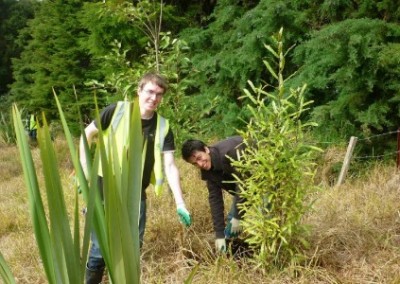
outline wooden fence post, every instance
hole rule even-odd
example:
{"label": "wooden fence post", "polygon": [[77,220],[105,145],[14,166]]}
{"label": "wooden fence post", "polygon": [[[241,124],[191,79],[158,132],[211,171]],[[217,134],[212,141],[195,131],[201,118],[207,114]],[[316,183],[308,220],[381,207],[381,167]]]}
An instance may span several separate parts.
{"label": "wooden fence post", "polygon": [[397,170],[399,170],[400,168],[400,128],[398,128],[397,133]]}
{"label": "wooden fence post", "polygon": [[358,138],[353,136],[352,136],[348,145],[347,150],[342,166],[339,176],[336,186],[340,186],[343,183],[347,173],[349,166],[352,154]]}

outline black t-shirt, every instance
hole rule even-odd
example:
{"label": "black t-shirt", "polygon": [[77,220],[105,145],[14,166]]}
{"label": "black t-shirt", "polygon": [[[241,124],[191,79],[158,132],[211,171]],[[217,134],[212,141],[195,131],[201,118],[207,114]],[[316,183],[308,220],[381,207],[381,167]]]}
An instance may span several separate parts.
{"label": "black t-shirt", "polygon": [[[147,148],[145,162],[143,170],[142,187],[142,200],[146,199],[146,195],[145,190],[150,183],[151,174],[154,166],[154,143],[157,124],[157,115],[158,114],[154,113],[153,117],[149,120],[143,119],[141,120],[142,124],[142,128],[145,141],[147,140]],[[100,122],[103,130],[106,130],[109,126],[111,122],[114,112],[116,108],[116,104],[111,104],[102,110],[100,117]],[[174,137],[170,127],[164,141],[163,150],[161,151],[175,151]],[[98,127],[95,120],[96,127]]]}

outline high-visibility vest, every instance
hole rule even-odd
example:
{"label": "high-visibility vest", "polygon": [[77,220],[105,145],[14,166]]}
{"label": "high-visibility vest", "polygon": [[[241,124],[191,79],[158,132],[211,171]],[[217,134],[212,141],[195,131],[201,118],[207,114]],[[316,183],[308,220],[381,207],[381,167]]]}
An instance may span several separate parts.
{"label": "high-visibility vest", "polygon": [[[115,141],[120,165],[122,162],[122,152],[124,148],[126,149],[129,142],[129,136],[128,138],[132,103],[127,101],[119,101],[114,112],[112,119],[108,128],[104,132],[103,136],[106,149],[108,151],[109,136],[112,131],[115,136]],[[162,166],[162,152],[164,141],[169,129],[169,122],[163,117],[157,114],[157,122],[154,145],[154,164],[150,182],[153,186],[157,195],[161,195],[164,176]],[[100,162],[98,173],[102,177],[102,168]]]}
{"label": "high-visibility vest", "polygon": [[29,131],[30,130],[32,130],[37,129],[37,125],[35,117],[36,116],[32,114],[30,117]]}

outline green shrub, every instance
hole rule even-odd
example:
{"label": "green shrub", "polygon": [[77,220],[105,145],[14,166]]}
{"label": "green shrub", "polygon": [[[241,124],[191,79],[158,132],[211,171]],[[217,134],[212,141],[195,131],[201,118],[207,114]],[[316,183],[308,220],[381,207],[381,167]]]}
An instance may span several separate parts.
{"label": "green shrub", "polygon": [[299,263],[304,256],[302,250],[307,244],[305,239],[306,227],[300,223],[303,216],[308,210],[310,202],[307,198],[309,193],[314,189],[313,180],[315,169],[313,158],[315,151],[320,150],[305,142],[306,131],[311,127],[316,126],[315,122],[302,123],[301,117],[311,102],[304,102],[303,93],[306,87],[291,89],[287,92],[284,87],[285,81],[282,75],[285,62],[285,56],[283,52],[282,29],[275,37],[276,51],[269,46],[265,46],[277,60],[278,72],[276,73],[268,62],[263,62],[271,74],[277,81],[278,85],[273,93],[265,91],[269,86],[256,87],[250,82],[251,91],[244,89],[245,97],[251,101],[247,106],[252,115],[251,119],[246,129],[240,132],[246,145],[246,150],[238,161],[233,163],[239,172],[238,180],[242,190],[241,195],[247,200],[241,205],[244,212],[243,224],[245,232],[249,235],[246,240],[255,250],[258,265],[265,267],[274,267],[281,268],[290,263]]}

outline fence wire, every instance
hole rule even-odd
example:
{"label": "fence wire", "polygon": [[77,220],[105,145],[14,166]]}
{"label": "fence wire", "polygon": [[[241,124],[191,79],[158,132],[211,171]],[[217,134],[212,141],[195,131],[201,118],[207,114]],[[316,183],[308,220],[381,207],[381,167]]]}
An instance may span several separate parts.
{"label": "fence wire", "polygon": [[[379,159],[391,156],[395,156],[399,155],[400,151],[398,150],[396,151],[379,155],[375,155],[357,156],[353,156],[352,159],[357,160],[378,159]],[[366,141],[370,141],[373,139],[379,138],[380,137],[387,136],[400,133],[400,130],[395,130],[397,131],[392,131],[384,133],[374,135],[362,138],[357,138],[357,143],[359,142]],[[337,143],[333,142],[319,142],[315,144],[335,145],[344,146],[348,144],[347,142],[342,142]]]}

